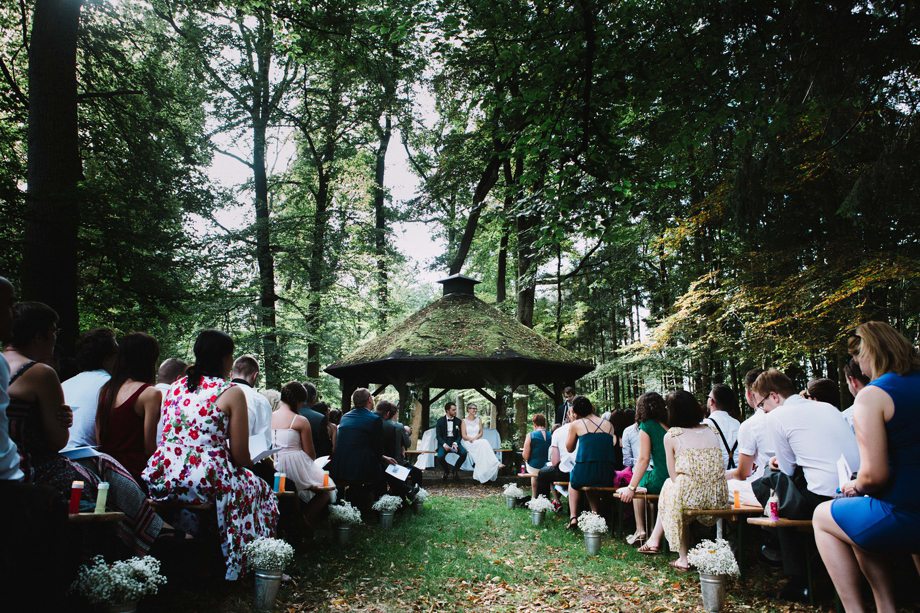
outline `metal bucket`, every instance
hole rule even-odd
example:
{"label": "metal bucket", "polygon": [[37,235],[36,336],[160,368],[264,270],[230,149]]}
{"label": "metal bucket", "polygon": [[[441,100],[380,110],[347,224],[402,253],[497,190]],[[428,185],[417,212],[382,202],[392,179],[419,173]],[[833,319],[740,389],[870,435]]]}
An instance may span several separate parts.
{"label": "metal bucket", "polygon": [[414,500],[411,506],[412,512],[417,515],[422,513],[424,502],[420,500]]}
{"label": "metal bucket", "polygon": [[587,553],[590,555],[595,555],[600,551],[602,534],[600,533],[585,533],[584,536]]}
{"label": "metal bucket", "polygon": [[725,598],[725,576],[700,573],[700,578],[703,606],[704,610],[710,613],[718,613],[723,609]]}
{"label": "metal bucket", "polygon": [[257,611],[273,611],[281,580],[282,574],[282,570],[272,570],[256,569],[253,599],[253,608]]}
{"label": "metal bucket", "polygon": [[395,511],[380,511],[380,524],[381,528],[386,529],[392,528],[394,523]]}
{"label": "metal bucket", "polygon": [[506,504],[506,508],[509,509],[514,509],[515,507],[516,502],[516,498],[510,496],[506,496],[505,498]]}
{"label": "metal bucket", "polygon": [[531,515],[532,519],[532,525],[536,527],[542,526],[545,516],[545,511],[532,511]]}
{"label": "metal bucket", "polygon": [[96,605],[96,610],[100,613],[136,613],[137,607],[137,601],[119,604],[112,604],[100,603]]}
{"label": "metal bucket", "polygon": [[344,547],[349,543],[351,532],[351,526],[347,524],[335,525],[334,531],[336,539],[336,543],[340,546]]}

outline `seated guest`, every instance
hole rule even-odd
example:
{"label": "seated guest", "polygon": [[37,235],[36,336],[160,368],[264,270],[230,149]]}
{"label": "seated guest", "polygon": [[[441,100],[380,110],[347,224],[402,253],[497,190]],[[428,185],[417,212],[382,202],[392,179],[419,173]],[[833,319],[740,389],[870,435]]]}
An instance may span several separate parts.
{"label": "seated guest", "polygon": [[316,517],[329,501],[330,497],[329,492],[313,492],[308,488],[324,485],[324,471],[314,463],[315,457],[310,422],[297,413],[307,397],[307,392],[299,382],[294,381],[286,384],[281,391],[280,408],[271,415],[271,430],[274,446],[282,448],[275,455],[275,470],[285,473],[286,479],[294,483],[300,501],[305,504],[302,511],[304,521],[310,531]]}
{"label": "seated guest", "polygon": [[[168,358],[162,362],[157,371],[157,381],[155,388],[162,392],[164,402],[169,389],[174,382],[184,375],[188,365],[183,361],[176,358]],[[158,417],[157,428],[155,442],[158,445],[162,435],[163,421]],[[160,415],[163,413],[161,409]]]}
{"label": "seated guest", "polygon": [[250,454],[246,397],[239,387],[227,380],[232,368],[234,343],[231,337],[219,330],[205,330],[199,334],[194,346],[195,364],[189,368],[187,375],[176,382],[170,390],[163,409],[163,440],[150,459],[144,472],[152,498],[159,501],[174,500],[190,503],[213,503],[216,508],[222,550],[227,567],[225,577],[236,581],[243,569],[242,546],[257,538],[274,536],[278,515],[277,500],[269,485],[249,470],[252,465]]}
{"label": "seated guest", "polygon": [[[575,453],[570,453],[566,447],[567,436],[574,415],[568,415],[560,418],[565,420],[565,424],[556,428],[551,437],[550,456],[550,463],[539,471],[537,478],[537,496],[542,495],[549,498],[551,489],[555,498],[553,502],[554,510],[558,513],[562,507],[559,501],[560,493],[552,486],[556,482],[569,482],[570,473],[575,464]],[[567,410],[571,412],[571,407]]]}
{"label": "seated guest", "polygon": [[58,316],[53,309],[40,302],[24,302],[16,305],[12,337],[3,354],[13,373],[9,386],[10,403],[7,411],[10,437],[17,446],[25,482],[51,485],[68,500],[73,481],[84,481],[80,504],[81,513],[94,510],[98,484],[104,480],[110,484],[107,507],[126,514],[126,519],[116,524],[116,534],[135,553],[145,555],[165,525],[148,504],[144,493],[125,468],[106,453],[76,462],[58,454],[68,441],[68,430],[56,414],[65,406],[63,392],[54,370],[37,360],[52,351],[57,333]]}
{"label": "seated guest", "polygon": [[809,381],[804,397],[808,399],[829,404],[840,410],[840,389],[837,382],[827,378],[820,378]]}
{"label": "seated guest", "polygon": [[621,502],[627,504],[632,500],[636,522],[636,532],[625,539],[630,544],[640,544],[646,540],[645,512],[645,500],[641,498],[634,498],[632,494],[639,490],[649,494],[659,494],[667,475],[666,455],[664,448],[664,436],[666,432],[667,407],[663,398],[657,392],[649,392],[637,398],[636,409],[636,419],[639,424],[640,438],[639,456],[634,467],[632,479],[627,486],[618,490]]}
{"label": "seated guest", "polygon": [[268,401],[272,411],[273,412],[280,408],[280,393],[276,390],[270,389],[260,391],[260,393]]}
{"label": "seated guest", "polygon": [[98,328],[82,334],[77,345],[77,363],[81,373],[60,384],[63,390],[65,403],[71,407],[74,413],[74,423],[70,430],[68,443],[65,449],[71,449],[84,446],[95,446],[97,443],[95,430],[96,416],[101,388],[109,380],[114,368],[118,353],[118,345],[113,331],[108,328]]}
{"label": "seated guest", "polygon": [[765,428],[765,416],[764,410],[755,406],[751,387],[763,370],[754,368],[745,375],[745,398],[750,407],[755,411],[753,415],[740,424],[738,435],[738,446],[739,458],[737,468],[725,472],[730,494],[738,491],[740,504],[753,506],[760,505],[752,490],[752,483],[762,477],[765,469],[774,455],[773,444]]}
{"label": "seated guest", "polygon": [[[271,446],[272,430],[271,424],[272,414],[271,406],[266,398],[255,390],[254,386],[260,375],[260,370],[258,362],[253,356],[245,355],[236,359],[231,372],[232,382],[238,385],[246,397],[250,442],[255,448],[250,450],[252,457]],[[272,462],[269,458],[264,458],[252,467],[253,472],[268,483],[273,485],[275,472]]]}
{"label": "seated guest", "polygon": [[[851,355],[844,368],[844,372],[846,379],[849,392],[855,398],[862,389],[867,386],[870,381],[868,377],[861,371],[858,360],[853,359]],[[844,410],[842,414],[850,426],[855,431],[853,417],[855,404]]]}
{"label": "seated guest", "polygon": [[[672,567],[683,571],[688,570],[689,533],[685,528],[683,513],[685,509],[720,509],[728,506],[728,491],[725,479],[721,441],[716,429],[703,422],[704,411],[693,395],[685,390],[678,390],[668,394],[667,400],[669,429],[664,441],[669,476],[662,488],[659,501],[659,513],[655,528],[647,543],[639,549],[639,553],[658,553],[662,534],[667,537],[670,548],[679,552],[678,559],[670,563]],[[707,525],[713,525],[717,520],[712,515],[694,518]]]}
{"label": "seated guest", "polygon": [[723,470],[730,470],[736,467],[739,460],[738,444],[737,440],[740,423],[735,416],[738,414],[737,401],[734,391],[728,385],[717,384],[712,387],[706,402],[709,414],[706,422],[714,427],[722,442],[723,458]]}
{"label": "seated guest", "polygon": [[535,476],[531,479],[532,497],[536,498],[536,477],[541,469],[549,462],[549,451],[551,443],[551,437],[546,429],[546,420],[544,415],[538,414],[533,417],[532,422],[534,429],[525,440],[523,451],[523,459],[528,473]]}
{"label": "seated guest", "polygon": [[[833,497],[838,488],[837,461],[843,454],[852,470],[859,470],[859,455],[855,437],[838,410],[831,405],[804,399],[797,394],[791,380],[784,374],[771,368],[759,376],[752,387],[755,405],[763,408],[767,415],[765,423],[776,453],[771,463],[772,472],[751,485],[761,505],[767,505],[771,491],[775,491],[779,499],[780,516],[787,519],[810,519],[818,504]],[[806,575],[805,543],[795,528],[782,528],[777,530],[784,570],[791,578],[779,596],[784,599],[801,601],[808,598]]]}
{"label": "seated guest", "polygon": [[99,408],[96,413],[96,439],[99,444],[99,450],[110,455],[125,467],[136,480],[142,481],[141,475],[149,458],[156,448],[156,433],[162,401],[162,393],[153,387],[154,371],[159,354],[158,343],[153,337],[144,333],[134,333],[126,336],[119,347],[115,370],[100,392]]}
{"label": "seated guest", "polygon": [[[635,422],[635,411],[631,409],[617,409],[610,415],[610,420],[614,428],[614,433],[618,441],[618,452],[622,460],[622,469],[617,471],[613,486],[618,488],[627,486],[632,478],[632,468],[635,463],[635,457],[631,454],[627,461],[627,452],[633,454],[632,446],[635,445],[635,453],[638,454],[638,428]],[[633,440],[627,442],[624,437],[628,429]]]}
{"label": "seated guest", "polygon": [[306,401],[300,410],[300,414],[308,420],[310,424],[312,433],[315,452],[317,457],[327,456],[331,456],[333,452],[333,444],[330,432],[328,418],[325,414],[318,412],[314,408],[319,402],[318,392],[316,388],[312,383],[306,382],[302,384],[306,391],[307,397]]}
{"label": "seated guest", "polygon": [[330,409],[328,413],[328,417],[329,423],[333,424],[337,428],[341,421],[342,415],[342,411],[338,409]]}
{"label": "seated guest", "polygon": [[[590,400],[583,396],[575,396],[572,406],[576,418],[568,432],[566,443],[568,451],[574,453],[578,445],[575,464],[570,476],[569,487],[569,504],[570,516],[569,529],[576,528],[580,489],[589,486],[612,486],[616,469],[616,460],[614,450],[616,439],[613,433],[613,428],[609,421],[600,419],[595,413]],[[587,498],[592,510],[597,513],[601,513],[599,496],[592,492],[587,492]]]}
{"label": "seated guest", "polygon": [[404,449],[408,448],[411,444],[408,434],[402,426],[393,420],[398,411],[396,405],[386,400],[381,400],[376,404],[375,413],[382,419],[383,451],[384,455],[393,458],[397,464],[410,469],[409,475],[404,482],[389,474],[385,475],[391,494],[402,497],[410,501],[413,500],[423,475],[419,469],[411,465],[405,460]]}
{"label": "seated guest", "polygon": [[365,513],[369,512],[371,496],[378,497],[386,492],[386,484],[383,478],[382,464],[396,464],[395,459],[385,456],[383,450],[383,420],[371,410],[374,406],[373,398],[367,388],[358,388],[352,395],[353,408],[342,417],[338,430],[337,450],[327,467],[331,476],[341,488],[347,481],[356,485],[347,489],[348,499],[354,503]]}
{"label": "seated guest", "polygon": [[327,433],[331,443],[331,453],[334,453],[337,440],[337,424],[330,422],[330,407],[324,402],[317,402],[312,408],[312,410],[322,415],[325,419]]}
{"label": "seated guest", "polygon": [[813,521],[817,546],[847,613],[858,613],[865,610],[860,593],[860,575],[864,575],[873,590],[876,611],[896,611],[887,557],[890,553],[913,553],[915,563],[920,562],[920,490],[917,486],[920,473],[920,357],[916,348],[893,328],[883,322],[867,322],[858,327],[848,343],[849,352],[856,356],[861,372],[871,377],[871,382],[856,396],[854,420],[860,458],[859,474],[840,489],[844,497],[820,504],[814,512]]}

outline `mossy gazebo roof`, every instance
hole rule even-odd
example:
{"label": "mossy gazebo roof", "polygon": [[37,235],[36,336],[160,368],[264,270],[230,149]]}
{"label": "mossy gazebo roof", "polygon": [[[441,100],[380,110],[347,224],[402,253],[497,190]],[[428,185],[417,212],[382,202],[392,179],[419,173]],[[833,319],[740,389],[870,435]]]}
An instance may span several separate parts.
{"label": "mossy gazebo roof", "polygon": [[369,382],[391,383],[399,388],[414,382],[430,388],[463,389],[487,387],[514,387],[527,384],[570,384],[593,369],[592,365],[578,359],[574,354],[523,325],[473,295],[474,280],[458,274],[441,281],[445,295],[378,337],[370,341],[324,371],[343,380],[344,387],[348,388],[347,380],[364,386]]}

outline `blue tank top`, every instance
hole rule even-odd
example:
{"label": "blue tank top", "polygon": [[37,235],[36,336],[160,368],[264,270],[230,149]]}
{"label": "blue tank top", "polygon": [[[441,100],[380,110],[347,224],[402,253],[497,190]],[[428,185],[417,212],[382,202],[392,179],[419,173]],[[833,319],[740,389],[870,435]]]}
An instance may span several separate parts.
{"label": "blue tank top", "polygon": [[920,371],[912,371],[902,376],[890,372],[871,381],[868,385],[878,387],[886,392],[892,398],[895,408],[893,417],[886,425],[888,450],[889,472],[888,486],[873,497],[892,504],[920,508]]}
{"label": "blue tank top", "polygon": [[532,467],[538,469],[542,468],[547,464],[549,457],[549,453],[551,442],[551,438],[545,430],[538,430],[531,433],[530,438],[530,457],[527,463]]}

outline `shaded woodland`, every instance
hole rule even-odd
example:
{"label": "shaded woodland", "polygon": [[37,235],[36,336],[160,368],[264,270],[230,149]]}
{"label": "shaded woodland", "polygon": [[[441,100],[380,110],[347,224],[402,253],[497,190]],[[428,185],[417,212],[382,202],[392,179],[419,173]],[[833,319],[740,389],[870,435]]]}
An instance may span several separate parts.
{"label": "shaded woodland", "polygon": [[[748,368],[783,367],[799,385],[820,375],[843,381],[844,333],[862,320],[884,319],[915,342],[920,334],[920,116],[920,6],[911,2],[600,1],[436,0],[421,2],[242,0],[18,0],[0,5],[0,231],[6,250],[1,274],[13,280],[22,298],[48,301],[62,316],[64,352],[71,352],[78,332],[99,325],[156,335],[165,355],[188,356],[195,333],[206,326],[225,329],[262,361],[269,387],[293,378],[311,379],[332,399],[338,383],[321,372],[324,367],[432,300],[438,288],[418,287],[393,229],[398,222],[422,222],[448,246],[434,267],[482,279],[479,296],[598,366],[581,385],[604,408],[628,407],[642,391],[682,386],[704,395],[715,381],[739,387]],[[404,148],[422,186],[411,201],[395,201],[384,187],[387,151]],[[236,159],[248,170],[232,190],[213,182],[207,170],[221,156]],[[293,146],[292,163],[278,168],[277,151]]]}

